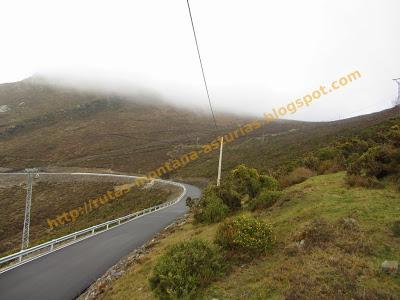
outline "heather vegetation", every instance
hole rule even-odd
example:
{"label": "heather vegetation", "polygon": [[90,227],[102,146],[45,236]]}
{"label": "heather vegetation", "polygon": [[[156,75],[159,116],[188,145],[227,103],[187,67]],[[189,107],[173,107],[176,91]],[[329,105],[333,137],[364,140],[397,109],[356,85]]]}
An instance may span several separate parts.
{"label": "heather vegetation", "polygon": [[347,172],[346,182],[351,187],[359,186],[362,187],[379,188],[383,186],[379,182],[386,177],[391,177],[398,185],[400,170],[400,120],[394,118],[380,124],[361,131],[354,135],[347,137],[336,138],[331,144],[303,155],[303,157],[289,163],[272,171],[274,175],[278,178],[282,186],[285,187],[302,182],[308,178],[318,174],[324,174],[335,173],[343,170]]}
{"label": "heather vegetation", "polygon": [[[130,274],[117,282],[113,290],[106,293],[105,298],[121,299],[133,289],[138,288],[148,291],[143,298],[157,297],[161,299],[193,298],[242,299],[397,299],[400,294],[400,276],[382,273],[381,265],[384,260],[400,260],[398,204],[400,200],[399,186],[399,155],[398,151],[399,121],[392,119],[344,138],[338,138],[316,150],[310,151],[280,167],[261,171],[242,164],[226,173],[219,187],[209,183],[200,199],[189,199],[192,217],[187,224],[161,242],[156,255],[150,255],[148,263],[133,268]],[[190,261],[194,254],[193,250],[182,248],[183,243],[193,241],[194,236],[196,242],[209,246],[209,261],[198,262],[208,271],[211,263],[222,258],[223,264],[216,264],[214,275],[198,281],[192,279],[201,277],[187,265],[183,267],[166,267],[165,261],[171,259],[173,247],[181,247],[179,263]],[[159,293],[163,287],[161,278],[180,278],[180,286],[188,289],[179,295],[164,281],[164,292]],[[138,274],[148,274],[150,285],[144,281],[132,283],[131,279]],[[161,276],[160,265],[164,265],[165,275]],[[187,271],[182,277],[182,269]]]}
{"label": "heather vegetation", "polygon": [[[3,114],[0,120],[0,162],[2,167],[8,169],[19,169],[27,167],[46,167],[50,166],[99,168],[121,172],[136,172],[144,175],[169,160],[180,158],[185,153],[202,149],[201,145],[209,143],[215,138],[208,116],[168,105],[152,95],[142,95],[138,97],[130,97],[82,92],[72,89],[51,87],[44,84],[23,81],[0,86],[0,104],[7,104],[11,109]],[[265,171],[280,168],[293,171],[298,159],[303,158],[305,154],[327,146],[339,136],[348,136],[357,135],[360,131],[398,115],[398,109],[391,109],[377,113],[343,121],[315,123],[281,120],[265,125],[246,136],[236,140],[224,149],[224,170],[229,171],[240,163]],[[202,182],[215,176],[215,167],[218,158],[215,151],[200,156],[198,160],[191,162],[181,169],[172,171],[164,176]],[[249,118],[240,118],[236,115],[218,113],[220,130],[225,133],[249,122]],[[35,151],[25,151],[27,140]],[[22,107],[20,99],[25,99]],[[260,111],[260,120],[264,117]]]}
{"label": "heather vegetation", "polygon": [[[293,231],[286,240],[276,240],[274,227],[265,221],[243,213],[246,209],[260,214],[267,209],[278,209],[287,201],[293,201],[291,195],[284,189],[301,183],[316,175],[335,173],[346,170],[346,175],[342,180],[342,186],[384,189],[387,184],[382,179],[393,177],[396,185],[399,177],[400,157],[400,127],[397,120],[391,120],[381,125],[362,132],[358,135],[336,140],[331,144],[306,154],[295,162],[273,171],[266,175],[253,168],[248,167],[242,164],[231,170],[224,180],[222,186],[208,185],[202,197],[191,207],[197,224],[201,223],[210,224],[223,221],[216,229],[214,243],[219,246],[220,252],[232,266],[268,254],[277,242],[285,244],[283,252],[289,257],[300,257],[307,260],[315,256],[322,260],[321,267],[325,264],[326,257],[320,251],[322,250],[336,255],[344,260],[342,267],[349,268],[346,272],[334,267],[328,272],[333,272],[339,276],[330,281],[325,274],[309,266],[308,272],[318,273],[323,278],[306,281],[297,275],[288,273],[286,278],[298,288],[290,287],[283,292],[285,299],[314,298],[322,294],[327,298],[348,297],[362,300],[362,287],[356,283],[359,274],[367,275],[371,267],[365,259],[366,256],[376,256],[371,238],[353,216],[334,217],[325,212],[329,219],[333,217],[334,221],[317,217],[305,223],[300,231]],[[394,299],[394,292],[370,288],[365,294],[368,299]],[[399,235],[399,220],[395,220],[389,225],[395,237]],[[321,290],[324,284],[328,284],[327,290]],[[179,276],[171,270],[170,276]],[[341,290],[335,290],[334,285],[340,286]]]}
{"label": "heather vegetation", "polygon": [[[349,188],[345,182],[346,172],[330,174],[314,176],[300,183],[279,191],[261,191],[255,199],[266,193],[279,193],[279,198],[274,205],[252,211],[243,205],[241,209],[230,210],[224,220],[213,223],[201,223],[190,217],[188,222],[173,230],[173,233],[156,244],[154,250],[116,282],[111,290],[106,290],[101,299],[125,299],[140,290],[141,294],[133,299],[173,299],[184,298],[174,292],[181,287],[187,289],[184,295],[191,299],[343,299],[397,299],[400,292],[400,275],[389,275],[381,272],[381,265],[384,260],[400,260],[399,222],[397,206],[400,200],[400,195],[393,182],[384,179],[382,189]],[[194,240],[206,245],[213,250],[207,250],[208,261],[201,261],[203,248],[199,246],[199,253],[180,245]],[[198,274],[198,270],[189,263],[194,257],[198,266],[204,266],[206,274],[211,267],[215,273],[211,276]],[[172,262],[172,248],[176,252],[178,245],[180,250],[176,266],[167,267],[166,261]],[[172,288],[177,279],[181,283]],[[212,262],[219,262],[222,257],[223,265]],[[167,293],[159,294],[163,288]]]}

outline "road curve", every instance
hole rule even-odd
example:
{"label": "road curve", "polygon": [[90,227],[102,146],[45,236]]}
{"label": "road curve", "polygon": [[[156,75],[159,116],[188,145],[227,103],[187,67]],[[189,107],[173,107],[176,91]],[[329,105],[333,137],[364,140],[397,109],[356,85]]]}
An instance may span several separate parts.
{"label": "road curve", "polygon": [[180,201],[162,210],[144,216],[121,225],[39,258],[0,274],[0,300],[37,299],[74,299],[79,295],[92,283],[123,257],[141,246],[152,238],[158,232],[170,224],[177,218],[185,213],[187,209],[185,200],[187,196],[194,198],[200,197],[201,192],[198,188],[190,185],[184,184],[186,188],[186,196]]}

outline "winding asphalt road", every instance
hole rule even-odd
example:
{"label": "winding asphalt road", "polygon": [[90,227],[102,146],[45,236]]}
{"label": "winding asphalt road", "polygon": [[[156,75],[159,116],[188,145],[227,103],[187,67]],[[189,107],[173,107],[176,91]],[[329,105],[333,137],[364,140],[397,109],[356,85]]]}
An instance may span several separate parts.
{"label": "winding asphalt road", "polygon": [[180,201],[166,208],[141,217],[71,245],[0,274],[0,300],[33,299],[58,299],[73,299],[81,294],[92,283],[123,257],[150,240],[155,234],[170,224],[177,218],[185,213],[187,209],[185,200],[187,196],[194,198],[200,197],[201,192],[198,188],[190,185],[184,184],[186,188],[186,196]]}

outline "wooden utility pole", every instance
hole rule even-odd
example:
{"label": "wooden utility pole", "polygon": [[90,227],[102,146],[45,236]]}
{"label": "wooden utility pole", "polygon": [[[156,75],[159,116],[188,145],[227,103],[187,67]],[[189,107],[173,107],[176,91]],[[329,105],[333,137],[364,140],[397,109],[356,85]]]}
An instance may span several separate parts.
{"label": "wooden utility pole", "polygon": [[222,163],[223,144],[223,137],[221,137],[220,142],[220,153],[219,158],[218,173],[217,182],[217,186],[220,186],[221,175]]}
{"label": "wooden utility pole", "polygon": [[399,110],[399,115],[400,113],[400,78],[396,78],[398,79],[393,79],[398,85],[398,92],[397,99],[395,101],[395,106],[398,106]]}

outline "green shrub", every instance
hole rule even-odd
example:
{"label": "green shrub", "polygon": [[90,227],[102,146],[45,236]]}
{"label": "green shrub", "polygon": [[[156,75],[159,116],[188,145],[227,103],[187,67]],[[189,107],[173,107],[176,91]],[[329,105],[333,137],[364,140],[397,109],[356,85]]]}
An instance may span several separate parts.
{"label": "green shrub", "polygon": [[349,155],[347,159],[346,158],[346,163],[348,163],[348,164],[357,162],[360,157],[361,156],[357,153],[352,153],[354,154]]}
{"label": "green shrub", "polygon": [[392,173],[396,172],[399,162],[399,151],[387,145],[380,145],[378,146],[372,147],[359,158],[355,164],[358,164],[362,174],[370,177],[375,176],[373,177],[381,178]]}
{"label": "green shrub", "polygon": [[203,223],[213,223],[218,222],[224,219],[229,213],[229,209],[217,195],[210,193],[206,193],[201,199],[199,203],[194,210],[194,217],[196,222]]}
{"label": "green shrub", "polygon": [[307,168],[311,170],[317,171],[319,167],[320,163],[320,160],[316,157],[312,155],[307,155],[303,160],[303,165]]}
{"label": "green shrub", "polygon": [[352,139],[348,139],[345,141],[337,144],[336,147],[346,159],[351,155],[354,153],[360,154],[360,155],[367,151],[369,147],[369,145],[366,141],[359,138],[350,138]]}
{"label": "green shrub", "polygon": [[276,179],[271,176],[264,175],[260,175],[259,179],[260,177],[261,188],[265,190],[275,191],[279,189],[279,183]]}
{"label": "green shrub", "polygon": [[250,202],[250,206],[249,206],[252,211],[259,209],[264,209],[269,208],[275,204],[279,199],[281,197],[282,193],[278,191],[274,191],[264,190],[253,200]]}
{"label": "green shrub", "polygon": [[215,187],[215,192],[216,194],[230,210],[234,211],[240,209],[242,205],[241,202],[241,195],[237,192],[236,192],[234,188],[230,182],[226,182],[228,183],[224,183],[219,187]]}
{"label": "green shrub", "polygon": [[218,228],[215,240],[216,244],[220,246],[234,255],[240,255],[251,256],[264,254],[272,247],[275,241],[275,238],[272,231],[272,227],[268,224],[260,220],[258,220],[253,217],[244,216],[240,216],[226,221]]}
{"label": "green shrub", "polygon": [[251,198],[256,197],[262,189],[277,190],[279,187],[278,181],[272,177],[267,175],[260,175],[256,169],[248,167],[242,164],[231,171],[228,177],[224,181],[220,187],[215,187],[214,189],[216,193],[231,210],[240,209],[242,200],[247,195]]}
{"label": "green shrub", "polygon": [[362,170],[361,168],[361,164],[359,163],[360,155],[356,153],[352,153],[347,159],[346,162],[346,166],[347,174],[350,175],[360,175]]}
{"label": "green shrub", "polygon": [[304,165],[303,160],[299,161],[293,161],[286,163],[283,165],[279,165],[278,167],[271,170],[269,170],[269,172],[273,177],[274,178],[281,178],[287,175],[293,171],[293,170],[299,166]]}
{"label": "green shrub", "polygon": [[224,267],[223,259],[216,247],[212,246],[205,242],[200,240],[191,240],[193,241],[184,242],[174,245],[159,259],[154,268],[152,275],[149,280],[150,288],[159,299],[193,299],[199,289],[206,286],[223,273]]}
{"label": "green shrub", "polygon": [[376,146],[371,148],[365,153],[361,156],[359,161],[367,176],[374,176],[378,178],[381,178],[387,175],[387,170],[386,166],[391,162],[389,151],[381,146]]}
{"label": "green shrub", "polygon": [[323,161],[327,160],[331,160],[337,157],[339,153],[338,149],[337,149],[333,147],[326,147],[319,149],[317,153],[318,158]]}
{"label": "green shrub", "polygon": [[400,147],[400,127],[399,125],[395,125],[393,126],[392,126],[387,134],[388,135],[386,135],[390,142],[392,144],[396,147]]}
{"label": "green shrub", "polygon": [[232,170],[229,179],[231,183],[235,188],[237,192],[244,196],[246,194],[253,198],[257,195],[261,187],[260,176],[257,170],[253,168],[249,168],[242,164]]}
{"label": "green shrub", "polygon": [[360,176],[361,175],[363,171],[363,167],[361,162],[360,157],[358,154],[354,154],[350,156],[347,161],[346,166],[347,175],[356,175]]}

